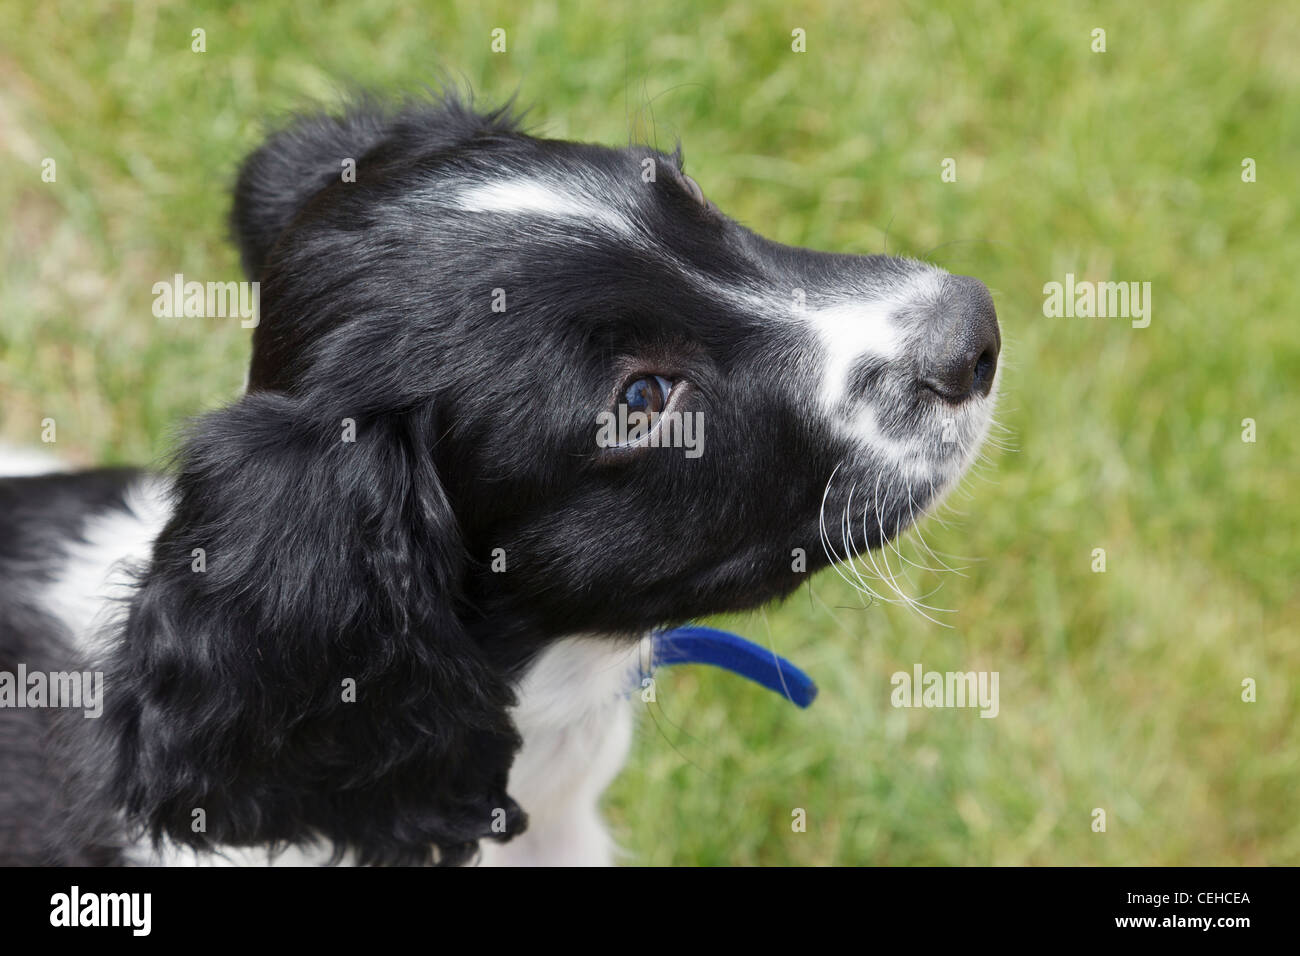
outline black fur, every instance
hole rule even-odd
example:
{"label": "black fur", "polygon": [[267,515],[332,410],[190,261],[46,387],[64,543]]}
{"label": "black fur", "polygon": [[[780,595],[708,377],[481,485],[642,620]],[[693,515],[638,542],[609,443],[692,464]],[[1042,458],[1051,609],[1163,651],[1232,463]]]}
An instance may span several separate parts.
{"label": "black fur", "polygon": [[[363,862],[422,862],[436,846],[441,863],[463,863],[492,831],[493,810],[503,810],[509,835],[523,829],[524,817],[505,791],[510,762],[519,741],[505,711],[513,695],[458,620],[463,560],[455,520],[429,452],[436,425],[430,408],[359,417],[357,442],[341,443],[339,422],[309,412],[296,397],[262,391],[206,419],[186,447],[175,514],[155,546],[152,565],[132,606],[122,649],[113,662],[116,702],[99,728],[119,751],[112,794],[155,833],[200,845],[293,842],[312,829],[341,847],[356,846]],[[206,811],[208,832],[197,838],[190,829],[195,808]],[[192,572],[194,548],[205,549],[206,573]],[[355,681],[356,702],[343,701],[347,680]]]}

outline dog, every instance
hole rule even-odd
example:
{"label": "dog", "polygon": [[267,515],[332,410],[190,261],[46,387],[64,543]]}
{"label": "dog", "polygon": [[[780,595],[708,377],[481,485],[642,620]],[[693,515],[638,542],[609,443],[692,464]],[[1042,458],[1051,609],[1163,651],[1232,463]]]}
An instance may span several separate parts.
{"label": "dog", "polygon": [[[44,864],[345,863],[368,864],[611,864],[617,854],[597,807],[627,752],[646,636],[706,615],[753,608],[786,595],[818,570],[885,544],[943,498],[973,460],[991,422],[1001,338],[992,297],[980,282],[907,258],[822,253],[775,243],[724,215],[685,171],[680,153],[554,141],[528,135],[510,107],[483,111],[467,97],[441,94],[387,105],[364,99],[335,114],[302,116],[271,136],[240,168],[231,218],[245,273],[261,287],[246,392],[190,425],[171,470],[29,474],[0,481],[0,677],[0,845],[3,862]],[[34,674],[50,696],[66,675],[102,675],[101,713],[33,700]]]}

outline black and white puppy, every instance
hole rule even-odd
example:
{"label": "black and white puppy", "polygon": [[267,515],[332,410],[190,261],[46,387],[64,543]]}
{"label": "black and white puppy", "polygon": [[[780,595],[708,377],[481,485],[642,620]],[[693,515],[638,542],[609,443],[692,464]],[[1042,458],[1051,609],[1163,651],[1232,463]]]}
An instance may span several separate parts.
{"label": "black and white puppy", "polygon": [[[0,861],[113,862],[609,863],[614,853],[596,807],[627,751],[642,637],[657,628],[780,598],[833,559],[880,546],[938,501],[971,463],[990,421],[1001,335],[986,287],[914,260],[814,252],[769,241],[720,213],[671,154],[535,139],[504,111],[483,113],[452,99],[301,119],[250,156],[239,175],[232,221],[249,277],[262,285],[247,395],[194,424],[168,477],[125,469],[0,480],[0,673],[17,673],[103,672],[102,715],[10,704],[0,710]],[[606,412],[642,423],[608,441]],[[346,159],[356,160],[355,182],[339,174]]]}

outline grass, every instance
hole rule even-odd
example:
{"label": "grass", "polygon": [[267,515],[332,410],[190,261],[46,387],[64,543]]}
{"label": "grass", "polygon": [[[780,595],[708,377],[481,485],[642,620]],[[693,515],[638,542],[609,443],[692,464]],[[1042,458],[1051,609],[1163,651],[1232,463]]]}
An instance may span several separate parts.
{"label": "grass", "polygon": [[[1285,2],[1043,4],[828,1],[710,5],[667,0],[606,6],[562,3],[11,4],[0,7],[0,397],[4,440],[36,445],[44,417],[57,420],[59,452],[76,462],[149,462],[169,451],[179,420],[238,394],[250,334],[231,321],[153,319],[151,284],[174,274],[234,278],[238,267],[224,230],[228,183],[267,119],[354,82],[399,91],[451,71],[493,102],[519,91],[534,124],[551,135],[607,142],[683,140],[690,170],[721,208],[777,240],[839,251],[908,253],[983,279],[994,291],[1007,345],[1001,417],[1012,452],[994,449],[946,516],[921,528],[934,550],[974,557],[962,575],[913,571],[911,589],[955,611],[940,628],[904,607],[868,605],[830,572],[780,606],[727,622],[790,656],[819,680],[823,694],[807,713],[725,674],[682,668],[666,674],[640,726],[633,759],[607,804],[629,858],[643,863],[1110,864],[1300,864],[1298,574],[1300,324],[1297,320],[1300,10]],[[988,721],[969,710],[893,709],[889,676],[918,662],[931,670],[998,670],[1002,712]],[[1043,316],[1043,285],[1065,276],[1152,283],[1152,323]],[[508,53],[490,53],[489,32],[506,28]],[[193,28],[206,29],[207,53],[190,52]],[[807,30],[807,53],[790,51],[793,28]],[[57,160],[57,182],[41,182],[42,158]],[[1106,28],[1107,52],[1091,52],[1093,27]],[[943,158],[956,159],[957,182],[940,181]],[[1257,182],[1241,181],[1243,157],[1257,162]],[[1258,701],[1241,701],[1243,678],[1256,680]],[[1092,832],[1094,807],[1107,811],[1106,833]],[[1106,549],[1106,573],[1092,572],[1093,549]],[[806,833],[791,830],[793,809],[807,811]],[[1255,420],[1256,442],[1241,441],[1244,418]],[[903,551],[922,564],[915,533]]]}

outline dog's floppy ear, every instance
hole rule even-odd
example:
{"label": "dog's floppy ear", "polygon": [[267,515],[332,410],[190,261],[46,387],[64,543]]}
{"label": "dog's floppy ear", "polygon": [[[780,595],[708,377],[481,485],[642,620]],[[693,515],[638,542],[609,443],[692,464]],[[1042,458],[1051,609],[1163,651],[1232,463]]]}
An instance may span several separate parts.
{"label": "dog's floppy ear", "polygon": [[130,605],[124,636],[109,665],[112,686],[103,723],[115,747],[114,799],[157,840],[165,837],[193,847],[332,841],[337,854],[352,847],[364,862],[465,862],[483,837],[507,839],[523,830],[526,818],[505,792],[510,765],[520,742],[508,713],[514,694],[459,621],[456,607],[462,558],[455,523],[431,454],[436,424],[432,409],[347,421],[323,421],[299,398],[261,391],[201,420],[182,453],[175,508]]}

